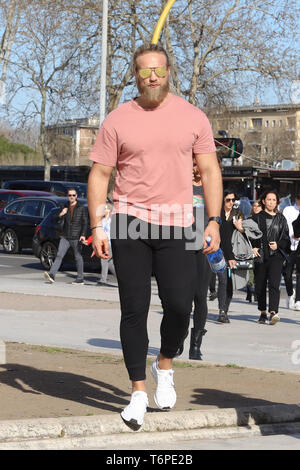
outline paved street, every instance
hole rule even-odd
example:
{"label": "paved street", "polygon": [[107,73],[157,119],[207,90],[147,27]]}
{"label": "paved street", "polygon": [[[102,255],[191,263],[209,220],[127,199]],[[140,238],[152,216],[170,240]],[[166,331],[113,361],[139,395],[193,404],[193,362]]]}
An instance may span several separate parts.
{"label": "paved street", "polygon": [[[86,285],[77,287],[71,284],[76,274],[74,270],[57,273],[57,282],[53,285],[46,283],[43,277],[43,270],[38,261],[31,255],[8,255],[0,254],[0,265],[1,291],[41,295],[110,301],[105,310],[90,308],[64,311],[50,310],[44,311],[36,310],[28,312],[20,310],[9,311],[0,309],[2,338],[11,341],[22,341],[34,344],[43,344],[74,348],[120,353],[121,349],[119,337],[119,299],[116,281],[111,276],[109,286],[101,287],[95,285],[99,275],[90,272],[86,274]],[[300,312],[288,310],[285,305],[286,290],[282,286],[282,295],[280,312],[281,322],[274,326],[257,324],[257,304],[245,302],[245,292],[236,291],[229,313],[231,321],[229,325],[217,323],[217,301],[208,302],[209,308],[207,327],[208,332],[204,338],[203,345],[204,360],[209,362],[279,369],[300,372],[300,328]],[[153,289],[151,307],[148,320],[150,341],[149,354],[157,354],[160,345],[159,328],[162,314],[156,284],[153,279]],[[182,358],[189,357],[186,346]]]}
{"label": "paved street", "polygon": [[[94,272],[86,272],[84,287],[70,284],[77,274],[72,268],[58,273],[57,282],[53,285],[46,283],[43,277],[43,268],[29,250],[20,255],[8,255],[0,252],[0,312],[1,338],[5,341],[12,341],[121,354],[121,346],[119,336],[119,300],[116,280],[110,275],[109,285],[104,287],[97,286],[98,274]],[[286,293],[283,285],[280,306],[281,321],[275,326],[257,324],[257,306],[245,301],[245,292],[236,291],[229,313],[231,321],[229,325],[218,324],[216,320],[218,311],[217,301],[208,302],[209,310],[207,325],[208,332],[204,338],[202,349],[205,361],[213,363],[275,369],[300,373],[300,313],[286,309]],[[164,448],[169,451],[196,449],[300,449],[299,433],[294,435],[260,436],[226,439],[180,441]],[[149,327],[149,355],[157,355],[160,345],[159,329],[162,313],[156,284],[153,279],[152,297],[148,323]],[[32,295],[40,295],[50,298],[46,308],[41,309],[38,303],[32,308],[26,310],[22,304],[17,303],[9,308],[3,308],[1,304],[1,292]],[[65,298],[79,299],[76,308],[56,308],[53,299]],[[188,338],[182,358],[188,359]],[[89,301],[99,301],[99,307],[94,303],[91,308]],[[142,449],[159,449],[153,445]],[[78,305],[85,301],[84,307]]]}

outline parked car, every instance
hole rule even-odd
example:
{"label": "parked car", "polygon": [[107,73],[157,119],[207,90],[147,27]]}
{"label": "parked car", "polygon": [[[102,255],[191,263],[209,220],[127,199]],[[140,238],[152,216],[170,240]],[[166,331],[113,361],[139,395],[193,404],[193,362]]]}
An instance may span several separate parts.
{"label": "parked car", "polygon": [[61,208],[67,205],[67,198],[63,198],[54,195],[50,195],[46,197],[38,197],[34,196],[22,198],[19,198],[10,203],[0,211],[0,244],[2,244],[5,252],[10,253],[19,253],[24,248],[31,248],[32,244],[32,239],[36,228],[53,208]]}
{"label": "parked car", "polygon": [[68,188],[75,188],[77,192],[79,198],[87,198],[87,184],[80,182],[53,181],[35,180],[11,180],[9,181],[5,181],[2,185],[2,189],[27,190],[32,190],[45,191],[50,192],[62,197],[67,196]]}
{"label": "parked car", "polygon": [[43,191],[21,190],[14,190],[0,189],[0,209],[1,209],[14,200],[21,197],[28,197],[32,196],[39,197],[52,195],[53,193]]}
{"label": "parked car", "polygon": [[[32,249],[35,256],[40,259],[42,266],[47,270],[49,270],[55,259],[57,254],[61,231],[59,223],[57,221],[57,216],[60,210],[59,208],[53,208],[38,226],[37,226],[32,241]],[[92,251],[92,245],[82,245],[82,254],[85,263],[90,263],[97,264],[100,274],[101,268],[100,260],[95,256],[91,259]],[[73,250],[69,249],[63,261],[65,263],[69,263],[73,264],[75,261],[73,254]],[[90,232],[86,235],[89,236]]]}

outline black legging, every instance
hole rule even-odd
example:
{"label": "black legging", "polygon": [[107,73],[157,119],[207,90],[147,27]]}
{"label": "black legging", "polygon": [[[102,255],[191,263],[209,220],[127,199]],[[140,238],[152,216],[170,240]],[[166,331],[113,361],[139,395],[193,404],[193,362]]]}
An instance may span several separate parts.
{"label": "black legging", "polygon": [[205,326],[208,312],[207,301],[208,287],[211,279],[212,273],[209,266],[206,255],[203,254],[201,250],[196,252],[197,273],[196,288],[194,303],[193,319],[194,329],[198,331],[198,330],[203,331]]}
{"label": "black legging", "polygon": [[161,337],[161,347],[160,351],[166,358],[174,358],[187,333],[194,295],[196,275],[196,264],[195,251],[186,249],[186,240],[183,230],[179,229],[181,235],[179,239],[174,238],[174,227],[170,229],[170,239],[163,239],[161,227],[157,226],[159,234],[158,239],[149,238],[149,231],[154,227],[140,220],[140,228],[143,234],[136,239],[124,236],[124,226],[128,227],[130,223],[138,221],[132,217],[118,214],[112,218],[111,236],[113,256],[118,283],[121,307],[121,316],[120,333],[125,363],[131,380],[136,381],[145,379],[146,358],[148,349],[147,320],[151,294],[151,275],[154,274],[156,278],[163,309],[163,316],[160,329]]}

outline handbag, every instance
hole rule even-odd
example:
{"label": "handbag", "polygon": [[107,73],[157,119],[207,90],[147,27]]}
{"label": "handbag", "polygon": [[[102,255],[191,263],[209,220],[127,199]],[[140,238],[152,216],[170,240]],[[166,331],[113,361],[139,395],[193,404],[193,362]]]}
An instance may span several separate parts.
{"label": "handbag", "polygon": [[254,256],[252,248],[252,246],[248,237],[246,234],[243,234],[247,242],[249,248],[243,256],[240,254],[236,254],[235,258],[236,262],[236,264],[233,269],[238,270],[249,270],[254,268]]}

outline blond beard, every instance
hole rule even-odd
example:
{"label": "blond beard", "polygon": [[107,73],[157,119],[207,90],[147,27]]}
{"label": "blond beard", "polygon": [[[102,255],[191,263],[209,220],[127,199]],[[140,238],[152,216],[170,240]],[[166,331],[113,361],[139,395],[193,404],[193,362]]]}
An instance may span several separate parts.
{"label": "blond beard", "polygon": [[138,82],[137,81],[137,86],[139,91],[141,94],[141,99],[144,105],[148,107],[156,107],[162,102],[169,92],[169,81],[162,85],[156,88],[150,88],[152,87],[142,85]]}

